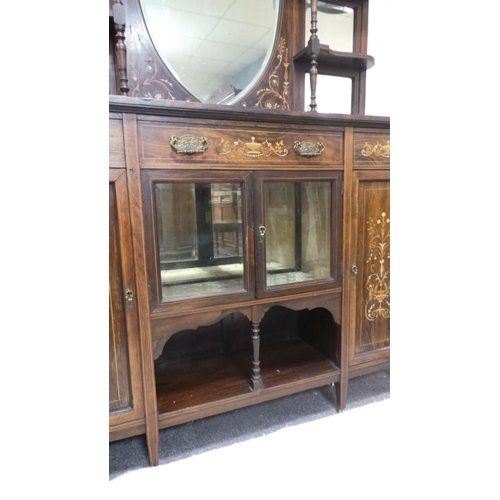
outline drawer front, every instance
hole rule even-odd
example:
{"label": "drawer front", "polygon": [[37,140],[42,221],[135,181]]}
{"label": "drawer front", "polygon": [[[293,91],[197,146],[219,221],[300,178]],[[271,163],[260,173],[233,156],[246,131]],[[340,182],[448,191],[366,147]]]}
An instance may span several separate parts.
{"label": "drawer front", "polygon": [[354,168],[389,168],[390,162],[390,137],[389,133],[371,132],[354,132],[354,141],[353,164]]}
{"label": "drawer front", "polygon": [[125,168],[124,137],[121,114],[111,113],[109,121],[109,168]]}
{"label": "drawer front", "polygon": [[217,127],[204,126],[200,127],[183,124],[176,124],[141,121],[138,125],[140,164],[142,168],[165,168],[174,167],[178,168],[179,164],[187,164],[193,169],[197,164],[206,169],[206,164],[227,165],[232,169],[240,167],[247,168],[250,164],[252,169],[281,168],[303,168],[308,165],[329,168],[336,167],[341,168],[343,164],[343,133],[338,131],[329,133],[310,131],[288,131]]}

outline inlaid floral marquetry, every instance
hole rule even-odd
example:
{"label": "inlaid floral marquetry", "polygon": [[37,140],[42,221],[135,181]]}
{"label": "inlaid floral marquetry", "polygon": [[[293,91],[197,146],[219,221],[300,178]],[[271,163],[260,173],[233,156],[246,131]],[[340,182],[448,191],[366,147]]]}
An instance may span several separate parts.
{"label": "inlaid floral marquetry", "polygon": [[[268,78],[267,87],[259,88],[256,93],[257,100],[253,106],[258,108],[273,109],[290,109],[290,105],[288,101],[290,90],[289,72],[290,60],[286,46],[286,42],[285,38],[281,38],[278,44],[276,57],[277,63]],[[248,100],[241,102],[242,107],[249,107]],[[280,73],[283,73],[282,80],[282,84],[280,78]]]}
{"label": "inlaid floral marquetry", "polygon": [[[306,163],[321,168],[339,168],[343,161],[344,153],[342,140],[344,136],[339,132],[319,133],[315,130],[307,131],[289,128],[285,131],[273,129],[244,129],[239,127],[229,128],[200,126],[186,122],[174,124],[144,117],[138,120],[138,139],[141,168],[176,168],[181,163],[197,165],[205,164],[229,165],[233,168],[245,168],[249,163],[255,168],[268,169],[272,164],[278,168],[300,168]],[[315,154],[308,158],[294,152],[294,144],[296,143],[311,142],[310,146],[302,143],[301,152]],[[317,154],[322,148],[321,143],[324,149],[321,154]]]}
{"label": "inlaid floral marquetry", "polygon": [[390,158],[390,140],[388,140],[386,145],[382,145],[378,141],[374,144],[366,142],[360,153],[364,156],[379,156],[385,158]]}
{"label": "inlaid floral marquetry", "polygon": [[390,318],[390,291],[389,270],[390,248],[390,220],[387,216],[386,212],[382,212],[381,217],[375,221],[370,217],[367,223],[368,227],[369,240],[368,251],[369,249],[368,259],[366,260],[367,270],[365,310],[365,316],[368,321],[374,321],[379,317],[386,318]]}
{"label": "inlaid floral marquetry", "polygon": [[195,100],[179,83],[160,58],[153,44],[146,26],[141,8],[138,1],[126,1],[125,6],[127,23],[125,32],[127,49],[129,83],[130,87],[129,96],[155,100],[159,99],[189,101]]}
{"label": "inlaid floral marquetry", "polygon": [[354,149],[353,168],[376,168],[389,169],[390,165],[390,136],[388,132],[381,133],[377,132],[354,132]]}
{"label": "inlaid floral marquetry", "polygon": [[283,140],[276,141],[275,143],[272,143],[266,139],[262,142],[256,142],[255,137],[251,137],[250,142],[244,142],[239,139],[236,141],[229,141],[222,138],[219,146],[216,148],[218,155],[228,155],[232,154],[256,158],[264,156],[269,156],[273,154],[277,156],[283,157],[288,154],[288,150],[285,146]]}

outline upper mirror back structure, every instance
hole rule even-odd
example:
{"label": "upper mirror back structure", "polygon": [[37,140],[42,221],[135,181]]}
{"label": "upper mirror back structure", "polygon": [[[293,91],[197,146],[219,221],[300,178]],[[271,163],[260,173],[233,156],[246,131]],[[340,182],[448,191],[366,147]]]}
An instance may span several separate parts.
{"label": "upper mirror back structure", "polygon": [[[353,52],[354,44],[354,8],[349,6],[335,4],[323,1],[318,1],[315,7],[317,11],[317,22],[319,29],[319,38],[321,43],[328,45],[330,49],[340,51],[349,52]],[[309,29],[311,24],[311,2],[307,0],[306,4],[305,45],[307,45],[310,35]]]}
{"label": "upper mirror back structure", "polygon": [[233,104],[245,96],[266,70],[275,45],[282,9],[282,0],[207,0],[202,2],[195,0],[140,0],[141,6],[148,30],[158,53],[178,81],[201,102],[223,104]]}

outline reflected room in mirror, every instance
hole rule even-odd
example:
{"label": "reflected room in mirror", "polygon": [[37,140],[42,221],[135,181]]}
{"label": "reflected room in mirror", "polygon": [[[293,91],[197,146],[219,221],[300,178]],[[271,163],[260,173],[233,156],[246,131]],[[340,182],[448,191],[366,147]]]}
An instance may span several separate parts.
{"label": "reflected room in mirror", "polygon": [[331,230],[331,186],[330,182],[266,182],[264,192],[266,239],[266,287],[270,287],[331,278],[330,254]]}
{"label": "reflected room in mirror", "polygon": [[163,300],[195,297],[240,291],[244,290],[243,275],[243,243],[241,185],[232,183],[166,183],[155,184],[155,198],[159,263],[161,278]]}
{"label": "reflected room in mirror", "polygon": [[[336,4],[325,1],[318,1],[317,23],[318,25],[318,35],[321,44],[327,44],[331,50],[346,52],[352,52],[354,44],[354,9],[350,7]],[[307,1],[306,8],[306,12],[305,35],[306,33],[305,44],[307,45],[310,35],[311,17],[311,2]]]}
{"label": "reflected room in mirror", "polygon": [[205,1],[189,0],[140,0],[141,5],[148,30],[158,53],[178,81],[191,93],[203,103],[232,104],[245,96],[263,74],[268,64],[275,45],[280,18],[282,0],[209,0]]}

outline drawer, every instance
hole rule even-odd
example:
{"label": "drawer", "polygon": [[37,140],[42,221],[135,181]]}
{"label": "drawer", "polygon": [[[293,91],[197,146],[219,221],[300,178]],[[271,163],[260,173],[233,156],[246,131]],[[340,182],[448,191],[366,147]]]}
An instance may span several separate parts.
{"label": "drawer", "polygon": [[308,165],[329,168],[341,168],[343,164],[343,132],[308,131],[304,132],[297,130],[282,131],[278,129],[245,128],[209,126],[195,126],[184,123],[178,124],[147,121],[139,121],[138,126],[139,152],[141,168],[178,168],[180,164],[186,164],[195,169],[197,164],[204,169],[208,163],[217,167],[244,168],[260,169],[273,168],[303,168]]}
{"label": "drawer", "polygon": [[382,133],[378,131],[376,132],[354,132],[354,140],[353,163],[354,168],[389,168],[390,164],[390,135],[386,132]]}

